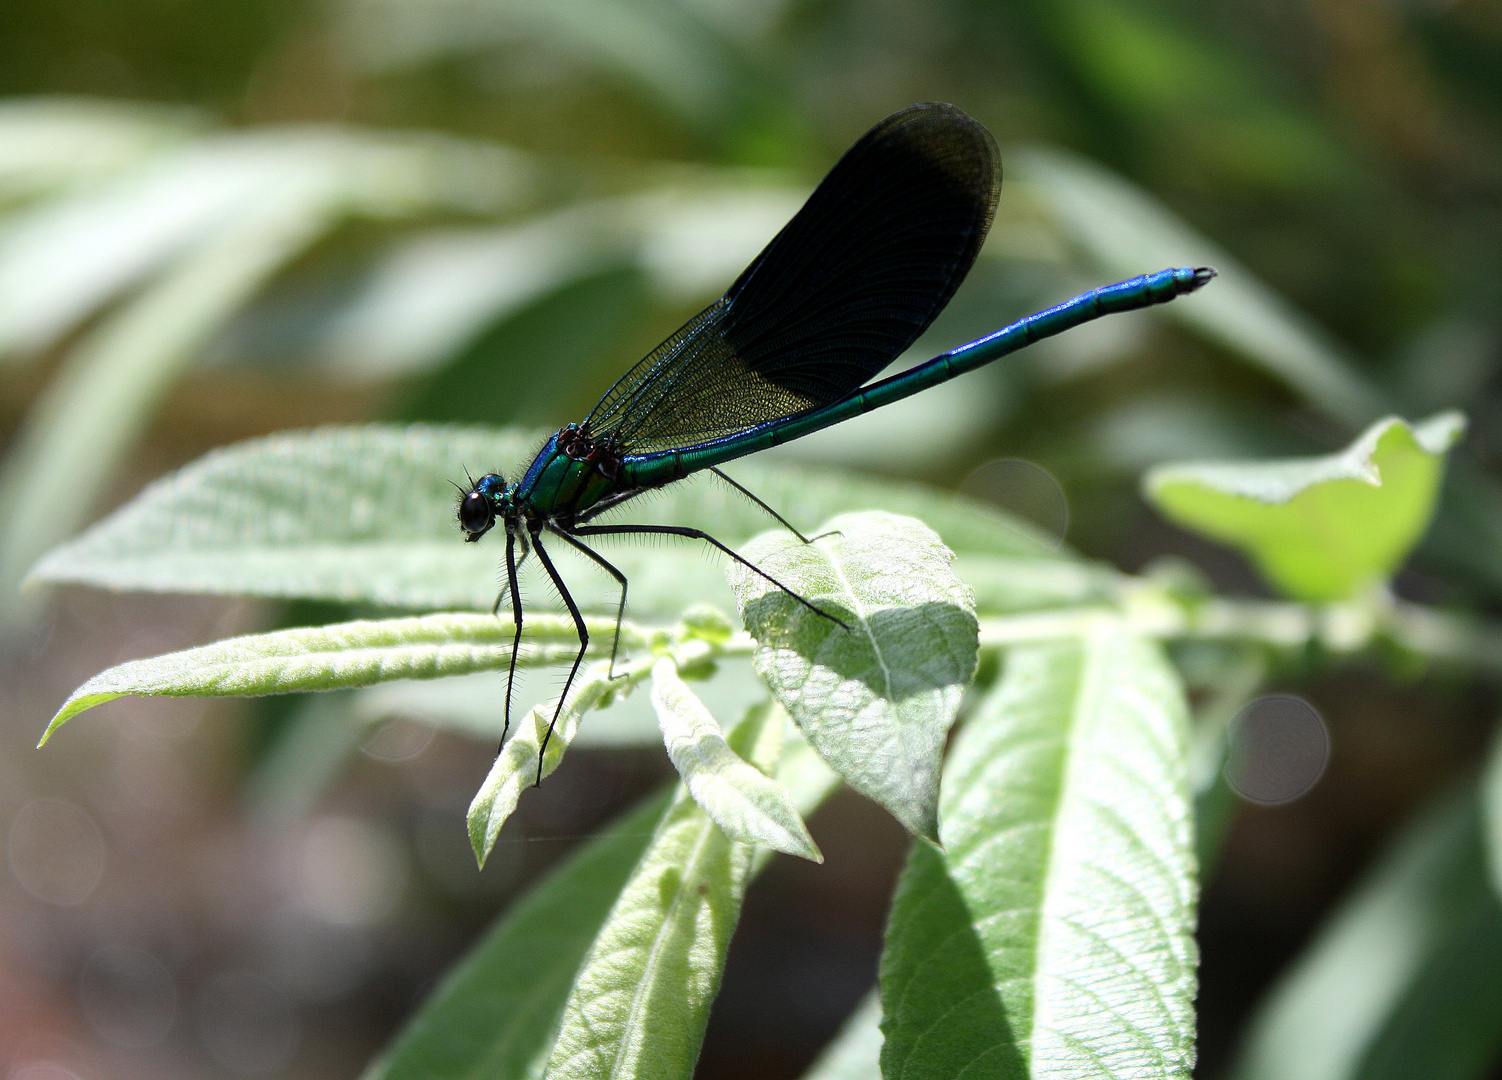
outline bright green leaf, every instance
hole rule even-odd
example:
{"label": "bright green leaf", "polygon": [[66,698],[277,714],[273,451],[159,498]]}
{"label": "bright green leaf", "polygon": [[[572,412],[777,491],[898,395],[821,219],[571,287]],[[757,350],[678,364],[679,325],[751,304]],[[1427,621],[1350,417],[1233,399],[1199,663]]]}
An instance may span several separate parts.
{"label": "bright green leaf", "polygon": [[577,970],[662,817],[668,801],[666,791],[614,823],[510,909],[440,984],[387,1050],[366,1069],[363,1080],[521,1080],[539,1075]]}
{"label": "bright green leaf", "polygon": [[1421,1076],[1428,1080],[1464,1080],[1483,1075],[1502,1049],[1502,981],[1498,977],[1498,958],[1502,956],[1502,906],[1487,880],[1476,788],[1469,783],[1439,799],[1403,831],[1270,992],[1251,1022],[1233,1077],[1240,1080],[1401,1080]]}
{"label": "bright green leaf", "polygon": [[523,789],[540,781],[556,769],[577,731],[581,717],[611,694],[629,692],[631,681],[612,679],[608,660],[579,672],[562,705],[556,697],[531,708],[515,726],[515,733],[506,740],[467,810],[468,833],[478,863],[482,867],[506,820],[514,811]]}
{"label": "bright green leaf", "polygon": [[1196,947],[1193,938],[1196,890],[1186,757],[1187,713],[1178,679],[1159,651],[1110,617],[1098,617],[1077,639],[1010,649],[1004,678],[960,732],[945,773],[941,825],[944,849],[919,839],[895,896],[882,965],[883,1076],[921,1080],[955,1077],[1189,1077],[1193,1062]]}
{"label": "bright green leaf", "polygon": [[[501,543],[463,544],[455,519],[453,482],[492,468],[513,477],[537,450],[539,434],[511,429],[375,425],[275,435],[216,451],[152,485],[119,512],[45,556],[32,571],[37,581],[84,583],[106,588],[310,598],[401,607],[489,610],[496,596]],[[734,464],[733,475],[795,524],[810,525],[842,511],[877,506],[923,518],[958,553],[1015,560],[1010,576],[993,587],[1004,598],[1043,603],[1055,592],[1095,588],[1092,575],[1069,571],[1057,582],[1046,574],[1060,555],[992,509],[924,487],[822,470],[752,462]],[[723,572],[693,543],[600,547],[631,579],[630,613],[675,615],[692,601],[731,603]],[[636,520],[701,527],[733,546],[768,528],[766,513],[713,476],[703,475],[670,486],[633,510]],[[619,594],[614,582],[582,557],[557,544],[553,556],[580,603],[592,610],[613,610]],[[1032,594],[1021,582],[1035,563],[1046,575]],[[535,596],[543,585],[524,580],[523,596]]]}
{"label": "bright green leaf", "polygon": [[[209,645],[117,665],[93,677],[73,692],[51,721],[41,742],[71,717],[100,704],[125,695],[180,696],[249,696],[349,688],[400,679],[430,679],[508,666],[513,636],[509,622],[463,612],[388,620],[368,620],[284,630],[232,638]],[[571,620],[541,617],[532,641],[568,642],[574,633]],[[526,658],[528,663],[554,662],[577,651],[574,644],[534,645]]]}
{"label": "bright green leaf", "polygon": [[822,857],[798,814],[785,787],[737,755],[727,743],[715,718],[678,674],[675,662],[665,656],[652,667],[652,699],[670,757],[697,805],[734,840],[763,846],[822,863]]}
{"label": "bright green leaf", "polygon": [[885,806],[913,834],[935,834],[940,759],[947,733],[976,666],[978,632],[971,591],[951,571],[952,555],[935,532],[919,521],[877,511],[837,516],[821,528],[822,535],[807,545],[784,532],[763,534],[741,553],[794,592],[846,623],[846,627],[812,611],[762,577],[735,563],[729,570],[745,624],[757,641],[756,668],[820,754],[855,788]]}
{"label": "bright green leaf", "polygon": [[[757,847],[730,840],[681,788],[578,973],[546,1073],[550,1080],[672,1080],[691,1077],[747,881],[755,868]],[[783,714],[773,706],[754,712],[731,733],[730,745],[753,765],[771,772],[782,737]],[[813,772],[793,753],[800,780],[781,768],[777,771],[805,812],[822,799],[834,779],[827,770]]]}
{"label": "bright green leaf", "polygon": [[1372,426],[1345,450],[1329,456],[1272,461],[1165,465],[1150,472],[1145,481],[1145,492],[1163,513],[1178,524],[1244,550],[1273,584],[1295,598],[1317,601],[1343,600],[1393,574],[1423,533],[1434,510],[1446,452],[1465,428],[1462,415],[1449,411],[1414,426],[1398,418],[1387,418]]}

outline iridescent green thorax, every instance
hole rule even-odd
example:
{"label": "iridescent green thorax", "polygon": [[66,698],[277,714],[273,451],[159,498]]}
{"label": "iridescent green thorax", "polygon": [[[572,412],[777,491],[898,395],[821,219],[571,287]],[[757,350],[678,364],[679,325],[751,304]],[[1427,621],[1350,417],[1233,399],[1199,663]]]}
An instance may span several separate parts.
{"label": "iridescent green thorax", "polygon": [[541,517],[565,525],[584,515],[606,497],[621,492],[619,458],[610,447],[593,440],[577,425],[571,424],[552,436],[538,454],[521,479],[508,493],[512,502],[524,515]]}

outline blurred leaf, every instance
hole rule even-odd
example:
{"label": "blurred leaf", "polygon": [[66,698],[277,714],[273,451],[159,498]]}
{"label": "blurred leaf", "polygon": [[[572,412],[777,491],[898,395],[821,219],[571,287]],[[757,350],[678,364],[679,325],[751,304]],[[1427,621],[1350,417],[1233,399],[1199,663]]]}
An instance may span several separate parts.
{"label": "blurred leaf", "polygon": [[977,664],[977,624],[972,594],[949,568],[953,556],[936,533],[919,521],[874,511],[837,516],[822,527],[822,535],[807,545],[784,532],[763,534],[740,553],[789,589],[848,624],[848,629],[813,611],[738,563],[728,568],[746,627],[757,640],[756,667],[815,748],[854,788],[886,807],[911,833],[935,836],[940,761],[947,733]]}
{"label": "blurred leaf", "polygon": [[1341,600],[1388,577],[1397,569],[1428,526],[1436,502],[1445,454],[1465,429],[1463,415],[1448,411],[1414,426],[1394,417],[1375,423],[1345,450],[1328,456],[1274,461],[1162,465],[1144,479],[1145,494],[1171,521],[1246,551],[1273,585],[1292,597],[1316,601]]}
{"label": "blurred leaf", "polygon": [[[712,1000],[717,992],[729,939],[737,922],[745,888],[753,869],[754,846],[731,841],[681,788],[578,972],[546,1074],[552,1080],[596,1078],[667,1080],[692,1076]],[[755,767],[771,772],[782,744],[782,713],[772,706],[749,715],[731,734],[731,746]],[[794,795],[805,806],[817,803],[830,788],[826,783]]]}
{"label": "blurred leaf", "polygon": [[1052,148],[1010,148],[1006,156],[1012,177],[1027,184],[1029,194],[1049,209],[1069,235],[1107,274],[1136,275],[1172,266],[1207,265],[1217,268],[1219,279],[1188,302],[1168,305],[1163,313],[1249,360],[1289,386],[1328,415],[1353,426],[1368,423],[1383,411],[1382,396],[1358,373],[1358,366],[1323,331],[1293,309],[1222,249],[1198,233],[1145,192],[1088,161]]}
{"label": "blurred leaf", "polygon": [[[236,224],[205,244],[136,299],[83,338],[31,410],[0,472],[0,594],[11,596],[25,571],[44,550],[71,532],[90,515],[113,474],[111,466],[123,456],[149,418],[160,396],[234,310],[328,225],[327,206],[306,191],[266,192],[257,208],[245,210]],[[6,603],[12,623],[22,614],[19,604]]]}
{"label": "blurred leaf", "polygon": [[116,100],[62,97],[33,97],[0,101],[0,202],[25,198],[110,177],[196,132],[203,120],[190,109]]}
{"label": "blurred leaf", "polygon": [[[498,544],[463,544],[454,518],[455,492],[450,482],[492,468],[514,470],[530,461],[541,441],[536,433],[490,429],[374,426],[275,435],[220,450],[151,485],[122,510],[44,557],[32,572],[37,581],[86,583],[107,588],[317,598],[400,607],[490,609],[497,593]],[[1061,556],[1033,534],[995,511],[924,487],[824,470],[737,461],[731,473],[795,524],[810,524],[842,511],[878,506],[923,518],[956,552],[1010,559],[1000,593],[1038,599],[1100,587],[1100,574],[1077,571],[1049,574]],[[694,543],[605,548],[631,580],[631,613],[676,615],[694,601],[731,603],[723,572]],[[768,527],[767,514],[714,477],[702,476],[672,485],[641,504],[637,519],[705,528],[730,545],[741,543]],[[590,563],[561,549],[554,556],[579,601],[594,610],[613,610],[619,590]],[[1037,594],[1025,582],[1032,566],[1045,573]],[[524,596],[539,595],[524,582]]]}
{"label": "blurred leaf", "polygon": [[1240,800],[1227,781],[1224,768],[1228,749],[1228,731],[1236,716],[1262,685],[1267,676],[1268,658],[1259,650],[1244,647],[1217,667],[1205,701],[1197,708],[1188,756],[1188,763],[1194,807],[1196,860],[1202,882],[1210,880],[1218,863],[1221,850]]}
{"label": "blurred leaf", "polygon": [[603,359],[614,359],[621,340],[638,324],[649,299],[644,275],[636,268],[620,268],[580,278],[511,313],[473,339],[448,362],[425,379],[400,412],[401,418],[421,421],[469,423],[540,422],[580,409],[580,386],[588,386]]}
{"label": "blurred leaf", "polygon": [[1485,844],[1486,864],[1494,892],[1502,899],[1502,727],[1494,733],[1492,746],[1482,775],[1480,791],[1483,837]]}
{"label": "blurred leaf", "polygon": [[350,694],[338,692],[305,695],[299,699],[257,763],[245,786],[244,798],[247,814],[254,823],[286,827],[304,818],[329,789],[368,730],[351,713]]}
{"label": "blurred leaf", "polygon": [[1137,152],[1170,151],[1181,170],[1211,174],[1216,187],[1250,183],[1284,196],[1343,180],[1340,146],[1307,111],[1292,107],[1267,73],[1248,65],[1226,41],[1203,31],[1203,23],[1156,5],[1128,0],[1058,0],[1041,6],[1054,16],[1047,23],[1060,40],[1059,57],[1074,67],[1092,87],[1096,101],[1121,125],[1137,128]]}
{"label": "blurred leaf", "polygon": [[[282,630],[227,639],[212,644],[117,665],[90,679],[71,694],[49,724],[42,743],[67,720],[85,710],[125,695],[182,696],[247,696],[351,688],[394,679],[433,678],[506,667],[511,653],[512,625],[484,614],[449,613],[399,619],[367,620]],[[529,662],[555,662],[578,651],[572,621],[542,618],[528,624]],[[538,638],[566,643],[553,650],[537,649]],[[613,623],[596,627],[600,631],[613,630]]]}
{"label": "blurred leaf", "polygon": [[0,233],[0,356],[41,350],[123,290],[220,237],[254,233],[249,219],[286,213],[293,203],[320,219],[341,213],[388,216],[435,210],[503,209],[535,199],[541,177],[532,161],[513,150],[420,134],[386,137],[317,129],[271,129],[207,137],[152,159],[112,183],[40,204],[10,219]]}
{"label": "blurred leaf", "polygon": [[471,342],[485,327],[582,275],[595,272],[623,258],[620,241],[596,207],[574,207],[506,228],[425,233],[396,244],[353,300],[329,325],[318,348],[333,366],[364,377],[380,377],[434,367]]}
{"label": "blurred leaf", "polygon": [[1196,890],[1186,758],[1187,726],[1182,687],[1158,649],[1104,616],[1074,640],[1011,649],[1003,679],[959,732],[945,775],[940,828],[944,849],[917,840],[893,903],[882,966],[884,1076],[1189,1077],[1193,1057],[1196,946],[1193,939]]}
{"label": "blurred leaf", "polygon": [[381,0],[359,0],[346,6],[343,40],[351,46],[352,58],[363,69],[378,71],[429,63],[439,57],[471,54],[504,41],[523,38],[531,49],[577,57],[636,82],[686,121],[705,127],[725,121],[748,89],[749,76],[737,54],[700,17],[700,7],[663,0],[560,0],[540,5],[504,0],[482,5],[453,0],[432,0],[417,6]]}
{"label": "blurred leaf", "polygon": [[[528,162],[499,150],[415,137],[384,142],[347,135],[295,131],[224,137],[170,155],[168,161],[113,186],[43,209],[0,235],[0,352],[44,346],[118,290],[166,264],[158,279],[83,337],[30,412],[0,475],[0,594],[9,593],[35,558],[89,516],[116,463],[130,447],[173,379],[266,281],[345,213],[399,214],[462,202],[475,209],[475,181],[509,181],[504,199],[520,197],[531,177]],[[12,604],[2,609],[13,625],[30,613],[28,607]]]}
{"label": "blurred leaf", "polygon": [[[803,191],[771,183],[766,176],[721,170],[672,174],[672,182],[631,195],[580,203],[503,228],[434,231],[395,245],[350,304],[332,320],[315,349],[336,367],[367,377],[430,369],[475,342],[491,326],[579,280],[627,268],[646,273],[655,289],[673,304],[702,301],[723,291],[801,204]],[[543,350],[560,351],[565,347],[550,335],[540,341]],[[529,373],[550,369],[535,356],[526,356]],[[495,376],[473,369],[470,373],[488,381]]]}
{"label": "blurred leaf", "polygon": [[821,1054],[803,1076],[802,1080],[881,1080],[880,1057],[883,1043],[880,1025],[882,1011],[878,995],[874,991],[866,996],[847,1020],[834,1040]]}
{"label": "blurred leaf", "polygon": [[818,862],[824,861],[785,787],[736,754],[728,745],[717,721],[679,675],[672,659],[664,657],[653,666],[652,702],[657,713],[667,751],[696,804],[733,840],[758,845]]}
{"label": "blurred leaf", "polygon": [[362,1080],[522,1080],[539,1075],[578,967],[650,840],[670,800],[664,791],[614,823],[508,910],[445,978],[391,1044],[365,1071]]}
{"label": "blurred leaf", "polygon": [[1502,1047],[1502,980],[1497,977],[1502,948],[1502,906],[1487,882],[1475,786],[1468,784],[1434,803],[1402,832],[1258,1007],[1232,1075],[1237,1080],[1398,1080],[1419,1075],[1431,1080],[1466,1080],[1483,1075]]}

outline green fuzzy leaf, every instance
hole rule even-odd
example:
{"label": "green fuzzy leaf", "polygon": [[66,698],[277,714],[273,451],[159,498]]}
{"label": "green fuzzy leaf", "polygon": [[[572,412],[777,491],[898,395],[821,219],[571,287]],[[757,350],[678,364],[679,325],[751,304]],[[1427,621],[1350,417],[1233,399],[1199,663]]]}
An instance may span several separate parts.
{"label": "green fuzzy leaf", "polygon": [[1267,996],[1252,1021],[1238,1062],[1230,1074],[1236,1080],[1405,1080],[1462,1080],[1485,1075],[1502,1049],[1502,984],[1496,969],[1502,950],[1502,904],[1488,882],[1476,788],[1469,783],[1443,796],[1404,829]]}
{"label": "green fuzzy leaf", "polygon": [[[747,882],[757,866],[756,846],[732,841],[681,789],[616,903],[577,976],[546,1073],[550,1080],[688,1080],[693,1070]],[[771,706],[754,712],[731,733],[730,745],[756,767],[771,772],[782,741],[783,713]],[[833,776],[827,769],[812,768],[798,740],[785,749],[777,776],[789,787],[800,810],[807,812],[832,788]]]}
{"label": "green fuzzy leaf", "polygon": [[[487,616],[451,613],[390,620],[364,620],[231,638],[213,644],[122,664],[100,673],[75,690],[49,723],[42,744],[68,719],[92,707],[125,695],[174,696],[251,696],[348,688],[401,679],[430,679],[508,666],[512,639],[511,624]],[[538,618],[527,663],[554,662],[577,651],[575,645],[537,646],[540,640],[566,643],[574,634],[572,620]]]}
{"label": "green fuzzy leaf", "polygon": [[539,1075],[576,972],[665,811],[670,794],[664,791],[613,824],[510,909],[440,984],[387,1050],[366,1069],[363,1080],[516,1080]]}
{"label": "green fuzzy leaf", "polygon": [[1188,1078],[1194,1062],[1195,878],[1186,758],[1187,720],[1182,688],[1160,651],[1105,615],[1072,640],[1013,648],[1004,678],[958,735],[945,775],[941,820],[942,849],[919,839],[894,899],[882,965],[883,1075],[923,1080],[964,1076]]}
{"label": "green fuzzy leaf", "polygon": [[[90,530],[46,555],[31,572],[34,581],[84,583],[108,588],[309,598],[410,608],[490,609],[498,589],[499,543],[462,544],[455,518],[454,482],[493,468],[513,477],[534,455],[541,439],[536,432],[452,427],[370,425],[274,435],[216,451],[146,488],[135,500]],[[807,525],[840,512],[877,506],[923,518],[958,553],[1015,560],[1014,573],[995,587],[1006,596],[1016,596],[1029,566],[1060,565],[1060,556],[1029,531],[983,505],[914,485],[792,466],[736,462],[732,474],[791,521]],[[652,546],[600,544],[631,581],[630,610],[635,616],[675,616],[694,600],[730,605],[721,567],[704,557],[702,545],[686,543]],[[765,512],[713,476],[701,475],[670,486],[632,509],[634,520],[702,527],[729,545],[738,545],[769,527]],[[599,568],[558,543],[552,555],[581,604],[592,611],[614,611],[619,589]],[[1091,587],[1076,571],[1060,582],[1045,580],[1035,601],[1057,590]],[[536,579],[522,582],[524,597],[548,592]]]}
{"label": "green fuzzy leaf", "polygon": [[731,839],[756,844],[818,862],[824,861],[784,786],[740,757],[730,748],[712,714],[679,676],[674,661],[664,657],[653,666],[652,698],[669,756],[696,803]]}
{"label": "green fuzzy leaf", "polygon": [[558,698],[548,700],[529,710],[516,726],[515,733],[504,744],[467,810],[467,827],[473,851],[482,868],[504,824],[515,809],[522,790],[554,772],[575,735],[582,715],[601,703],[612,692],[628,693],[631,684],[611,678],[609,662],[602,662],[580,672],[561,707]]}
{"label": "green fuzzy leaf", "polygon": [[977,664],[978,628],[971,591],[951,570],[952,555],[935,532],[914,519],[876,511],[839,516],[822,526],[821,536],[807,545],[784,532],[764,534],[741,550],[743,555],[789,589],[846,623],[848,628],[814,612],[759,575],[736,563],[729,569],[745,625],[758,643],[755,666],[817,751],[856,789],[885,806],[911,833],[935,836],[940,761],[946,735]]}
{"label": "green fuzzy leaf", "polygon": [[1425,531],[1433,512],[1443,469],[1443,456],[1464,430],[1464,417],[1449,411],[1414,426],[1393,416],[1377,422],[1342,452],[1329,456],[1275,461],[1168,465],[1151,471],[1145,481],[1145,493],[1163,513],[1178,524],[1244,550],[1274,586],[1294,598],[1316,601],[1340,601],[1385,579],[1396,570]]}

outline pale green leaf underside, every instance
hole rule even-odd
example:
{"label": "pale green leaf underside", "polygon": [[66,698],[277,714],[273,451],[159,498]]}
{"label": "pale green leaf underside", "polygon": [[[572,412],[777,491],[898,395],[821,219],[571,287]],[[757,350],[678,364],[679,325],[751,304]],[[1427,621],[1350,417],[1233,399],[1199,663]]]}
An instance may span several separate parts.
{"label": "pale green leaf underside", "polygon": [[[273,435],[216,451],[148,487],[126,507],[42,559],[31,573],[35,581],[84,583],[108,588],[312,598],[400,607],[489,610],[497,594],[502,543],[463,544],[455,519],[456,483],[490,469],[513,475],[530,461],[541,441],[537,433],[475,428],[373,425]],[[1030,533],[982,505],[913,485],[758,462],[735,462],[728,471],[795,524],[809,525],[841,512],[875,505],[922,517],[962,556],[1001,557],[1003,566],[981,575],[1002,604],[1046,603],[1058,590],[1096,590],[1098,574],[1045,574],[1031,587],[1027,570],[1068,564]],[[631,580],[631,609],[637,616],[673,615],[695,599],[730,605],[721,568],[698,545],[686,542],[647,546],[601,543]],[[769,526],[764,512],[714,477],[701,474],[621,509],[622,520],[699,526],[736,546]],[[592,610],[612,609],[619,591],[598,568],[556,543],[554,555],[577,598]],[[523,582],[524,596],[540,590]]]}
{"label": "pale green leaf underside", "polygon": [[1400,1080],[1421,1076],[1428,1080],[1462,1080],[1483,1075],[1502,1048],[1502,987],[1496,976],[1496,957],[1502,953],[1502,904],[1488,882],[1476,788],[1470,782],[1442,797],[1405,828],[1267,996],[1252,1021],[1240,1057],[1230,1074],[1236,1080]]}
{"label": "pale green leaf underside", "polygon": [[873,991],[860,1004],[844,1024],[834,1040],[828,1045],[803,1076],[801,1080],[881,1080],[880,1056],[883,1043],[880,1025],[882,1011],[878,995]]}
{"label": "pale green leaf underside", "polygon": [[517,806],[522,790],[554,772],[575,735],[582,717],[612,692],[629,693],[630,682],[612,680],[609,661],[603,661],[579,672],[561,708],[558,698],[549,699],[531,708],[514,726],[514,731],[502,746],[467,811],[467,829],[478,864],[483,865],[505,823]]}
{"label": "pale green leaf underside", "polygon": [[1244,550],[1273,584],[1295,598],[1317,601],[1340,600],[1391,575],[1426,529],[1433,511],[1447,451],[1464,430],[1464,417],[1451,411],[1412,426],[1397,417],[1378,421],[1345,450],[1328,456],[1276,461],[1166,465],[1150,472],[1145,481],[1145,492],[1164,514],[1181,525]]}
{"label": "pale green leaf underside", "polygon": [[679,675],[673,659],[664,657],[653,666],[651,696],[669,756],[697,805],[733,840],[763,846],[818,862],[823,860],[785,786],[736,754],[728,744],[717,721]]}
{"label": "pale green leaf underside", "polygon": [[1110,617],[1101,617],[1074,640],[1013,648],[1002,680],[958,736],[944,779],[941,826],[944,849],[918,840],[894,901],[882,968],[883,1076],[915,1080],[1041,1077],[1187,1078],[1192,1070],[1196,949],[1193,938],[1196,887],[1185,757],[1188,720],[1179,681],[1159,651]]}
{"label": "pale green leaf underside", "polygon": [[[546,1074],[552,1080],[672,1080],[691,1077],[748,879],[756,867],[756,847],[731,841],[682,788],[624,889],[576,977]],[[783,752],[783,713],[773,706],[755,711],[731,733],[730,746],[759,769],[770,771],[780,758],[793,767],[777,770],[801,811],[808,812],[830,790],[835,778],[826,770],[811,770],[796,741]]]}
{"label": "pale green leaf underside", "polygon": [[[349,688],[402,679],[430,679],[504,667],[510,662],[512,624],[487,616],[462,612],[387,620],[364,620],[236,637],[200,647],[121,664],[100,673],[75,690],[50,722],[42,742],[73,715],[124,695],[179,696],[249,696]],[[528,663],[553,662],[575,653],[572,621],[541,615],[529,630],[530,642],[524,654]],[[597,631],[614,630],[613,621],[595,627]]]}
{"label": "pale green leaf underside", "polygon": [[945,737],[976,666],[978,630],[971,590],[951,570],[951,554],[935,532],[917,520],[879,511],[840,515],[819,528],[822,535],[807,545],[784,532],[766,533],[742,549],[743,555],[799,595],[848,624],[848,629],[810,610],[762,577],[736,564],[729,569],[745,625],[757,642],[756,668],[820,754],[856,789],[885,806],[911,833],[931,836],[935,834],[939,768]]}

